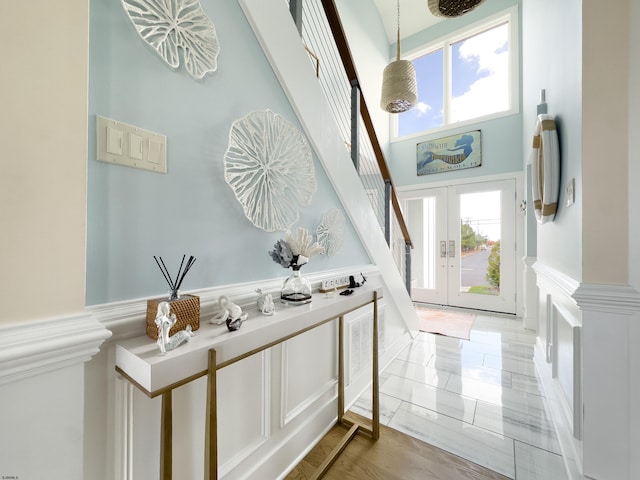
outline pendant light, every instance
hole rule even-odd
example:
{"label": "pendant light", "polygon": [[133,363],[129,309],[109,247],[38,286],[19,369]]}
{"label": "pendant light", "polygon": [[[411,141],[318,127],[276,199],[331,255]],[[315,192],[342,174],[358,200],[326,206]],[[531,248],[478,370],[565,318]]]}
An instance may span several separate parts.
{"label": "pendant light", "polygon": [[453,18],[466,14],[481,4],[485,0],[429,0],[428,5],[429,9],[433,15],[442,17]]}
{"label": "pendant light", "polygon": [[396,60],[385,67],[383,74],[383,79],[381,99],[381,108],[390,113],[399,113],[407,111],[413,107],[417,101],[417,86],[415,68],[412,62],[400,59],[400,9],[398,0],[397,3],[397,50]]}

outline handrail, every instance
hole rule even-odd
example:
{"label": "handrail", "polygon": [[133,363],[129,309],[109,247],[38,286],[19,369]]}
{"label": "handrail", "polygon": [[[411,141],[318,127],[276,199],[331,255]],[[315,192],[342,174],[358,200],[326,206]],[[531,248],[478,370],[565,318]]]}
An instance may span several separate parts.
{"label": "handrail", "polygon": [[[384,180],[390,182],[392,194],[392,205],[399,225],[406,244],[413,248],[413,244],[396,194],[396,190],[383,152],[379,143],[369,111],[363,94],[360,91],[360,104],[361,116],[368,135],[382,176]],[[349,81],[360,84],[355,66],[348,43],[334,0],[322,0],[322,4],[347,76]]]}

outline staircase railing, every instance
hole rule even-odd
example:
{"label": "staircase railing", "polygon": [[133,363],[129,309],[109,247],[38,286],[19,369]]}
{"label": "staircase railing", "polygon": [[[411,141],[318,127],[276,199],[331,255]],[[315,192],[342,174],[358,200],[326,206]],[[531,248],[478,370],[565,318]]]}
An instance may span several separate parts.
{"label": "staircase railing", "polygon": [[377,137],[367,104],[360,88],[360,82],[339,15],[333,0],[289,0],[290,11],[300,33],[319,81],[324,91],[354,165],[358,172],[399,270],[409,293],[411,285],[411,250],[413,246],[385,157]]}

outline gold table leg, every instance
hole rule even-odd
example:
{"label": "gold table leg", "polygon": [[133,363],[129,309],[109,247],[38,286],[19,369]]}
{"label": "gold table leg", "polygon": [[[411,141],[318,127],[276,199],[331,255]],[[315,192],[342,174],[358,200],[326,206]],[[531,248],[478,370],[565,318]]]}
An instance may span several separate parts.
{"label": "gold table leg", "polygon": [[218,467],[217,450],[217,389],[216,350],[210,349],[208,357],[207,391],[205,438],[205,480],[217,480],[218,476],[217,465]]}
{"label": "gold table leg", "polygon": [[372,369],[373,373],[372,382],[372,436],[374,440],[379,439],[380,433],[379,402],[379,376],[378,353],[378,313],[377,292],[374,292],[373,311],[373,319],[372,346],[373,350]]}
{"label": "gold table leg", "polygon": [[345,410],[344,393],[345,386],[344,377],[344,316],[340,316],[339,319],[338,346],[338,422],[343,423]]}
{"label": "gold table leg", "polygon": [[160,457],[160,480],[172,480],[172,391],[167,392],[162,394],[161,417],[161,434]]}

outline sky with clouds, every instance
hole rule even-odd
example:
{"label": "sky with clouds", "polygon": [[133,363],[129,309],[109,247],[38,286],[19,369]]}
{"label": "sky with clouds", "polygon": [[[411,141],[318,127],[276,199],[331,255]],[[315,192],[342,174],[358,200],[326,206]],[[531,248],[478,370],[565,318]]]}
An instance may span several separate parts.
{"label": "sky with clouds", "polygon": [[[452,45],[451,64],[452,79],[451,84],[452,97],[450,101],[451,113],[450,123],[469,119],[509,109],[509,85],[508,24],[506,23]],[[443,90],[444,55],[441,49],[414,60],[418,84],[418,103],[413,109],[398,116],[398,136],[408,135],[443,125]]]}

